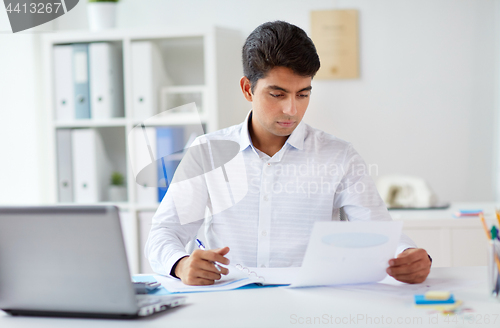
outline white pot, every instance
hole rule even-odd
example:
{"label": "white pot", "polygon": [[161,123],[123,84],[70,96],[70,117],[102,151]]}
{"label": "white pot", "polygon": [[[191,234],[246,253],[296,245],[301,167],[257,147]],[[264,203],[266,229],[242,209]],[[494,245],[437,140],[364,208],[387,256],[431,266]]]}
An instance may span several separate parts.
{"label": "white pot", "polygon": [[88,19],[89,25],[90,30],[95,31],[113,28],[115,27],[116,19],[116,14],[117,2],[87,2]]}
{"label": "white pot", "polygon": [[108,193],[108,197],[110,202],[123,202],[127,201],[127,191],[126,187],[122,186],[115,186],[111,185],[109,188]]}

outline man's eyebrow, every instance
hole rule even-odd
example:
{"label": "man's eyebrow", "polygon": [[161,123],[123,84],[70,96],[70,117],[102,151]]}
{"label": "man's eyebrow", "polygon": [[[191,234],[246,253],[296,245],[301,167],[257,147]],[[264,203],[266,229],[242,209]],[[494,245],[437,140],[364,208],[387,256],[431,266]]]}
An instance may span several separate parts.
{"label": "man's eyebrow", "polygon": [[[289,91],[283,88],[276,85],[271,85],[267,87],[267,89],[283,91],[284,92],[289,93]],[[299,92],[310,91],[312,90],[312,86],[308,86],[298,91]]]}

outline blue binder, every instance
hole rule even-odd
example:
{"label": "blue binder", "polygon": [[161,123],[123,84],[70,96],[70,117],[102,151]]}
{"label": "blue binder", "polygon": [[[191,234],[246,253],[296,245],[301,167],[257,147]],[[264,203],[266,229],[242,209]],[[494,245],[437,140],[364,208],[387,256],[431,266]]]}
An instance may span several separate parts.
{"label": "blue binder", "polygon": [[91,117],[90,112],[89,77],[89,73],[88,44],[85,44],[73,44],[73,75],[75,103],[75,119],[88,119]]}
{"label": "blue binder", "polygon": [[158,201],[161,202],[166,193],[175,171],[181,160],[171,160],[166,157],[182,150],[184,146],[184,128],[180,127],[162,127],[156,129],[157,145],[157,165],[159,185],[158,192]]}

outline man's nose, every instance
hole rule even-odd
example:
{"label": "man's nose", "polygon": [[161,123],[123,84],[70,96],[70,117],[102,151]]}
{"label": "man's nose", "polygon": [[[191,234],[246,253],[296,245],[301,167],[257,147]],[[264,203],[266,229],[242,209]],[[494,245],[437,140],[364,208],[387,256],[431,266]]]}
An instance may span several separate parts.
{"label": "man's nose", "polygon": [[297,112],[296,104],[296,100],[295,97],[291,96],[289,101],[285,104],[285,106],[283,110],[283,113],[288,115],[290,116],[294,116]]}

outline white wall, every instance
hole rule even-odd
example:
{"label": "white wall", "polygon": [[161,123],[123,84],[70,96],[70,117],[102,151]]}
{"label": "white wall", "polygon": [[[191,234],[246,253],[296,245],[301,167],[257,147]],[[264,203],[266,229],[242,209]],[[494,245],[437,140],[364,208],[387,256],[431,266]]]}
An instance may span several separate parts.
{"label": "white wall", "polygon": [[[494,147],[497,91],[499,27],[494,24],[499,8],[499,0],[340,0],[336,1],[260,0],[249,1],[233,0],[190,0],[176,1],[154,0],[122,0],[119,5],[118,26],[122,28],[156,27],[166,29],[172,26],[205,26],[213,24],[239,29],[246,35],[262,22],[279,19],[285,20],[310,31],[309,10],[341,8],[358,8],[360,15],[361,79],[340,81],[315,81],[311,104],[305,119],[310,124],[352,142],[368,163],[378,164],[379,174],[400,173],[422,176],[428,180],[443,200],[494,200]],[[86,15],[86,1],[80,1],[77,7],[53,23],[61,30],[87,28]],[[23,160],[11,159],[6,163],[0,163],[0,174],[5,174],[7,168],[22,174]],[[25,188],[19,185],[11,196],[3,178],[0,187],[0,203],[4,195],[15,202]],[[0,55],[1,72],[7,71],[10,82],[21,71],[6,64],[7,55],[2,51]],[[0,99],[0,121],[20,121],[21,113],[4,114],[5,100]],[[24,74],[30,81],[30,93],[36,93],[30,73],[37,68],[32,65],[23,67]],[[23,146],[35,152],[38,147],[35,140],[28,137]],[[6,132],[2,130],[0,147],[11,150],[20,146],[5,144]],[[5,77],[0,77],[1,86],[6,85],[19,96],[19,88],[10,85]],[[12,127],[7,135],[23,138],[24,132]],[[31,108],[33,100],[23,99],[22,109]],[[8,51],[12,57],[20,51],[16,49]],[[33,168],[27,181],[36,177]],[[37,186],[38,194],[43,194],[43,186]],[[35,128],[35,122],[30,122],[27,127]],[[36,168],[35,162],[27,167]],[[26,153],[16,149],[16,154]],[[0,42],[0,49],[6,48]]]}
{"label": "white wall", "polygon": [[39,54],[40,49],[39,36],[41,31],[46,31],[52,28],[51,23],[16,34],[12,34],[6,11],[0,8],[0,163],[0,204],[30,204],[43,202],[43,187],[41,183],[41,179],[47,167],[40,145],[46,138],[39,124],[41,116],[43,117],[41,101],[42,97],[40,85],[41,75],[41,60]]}

